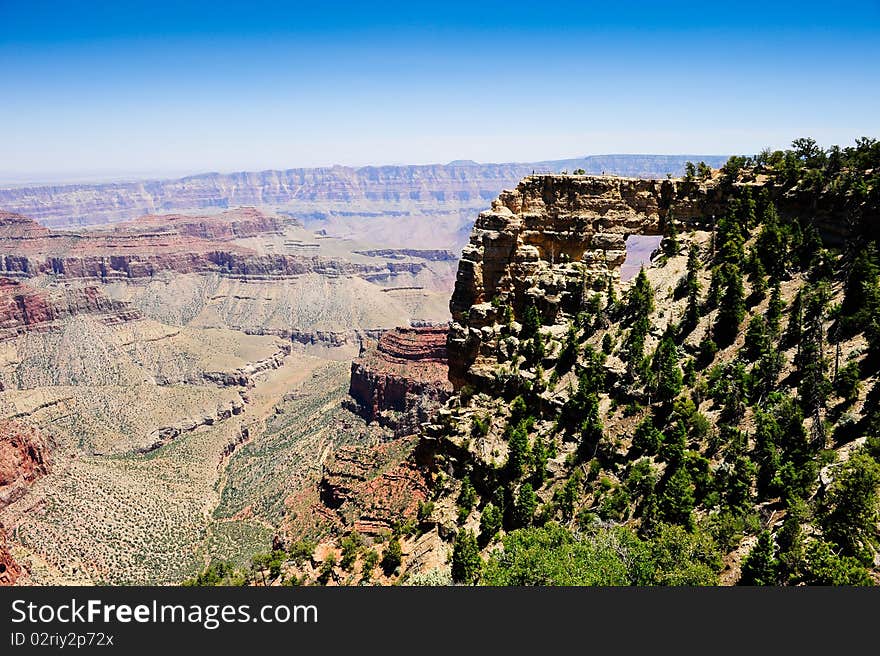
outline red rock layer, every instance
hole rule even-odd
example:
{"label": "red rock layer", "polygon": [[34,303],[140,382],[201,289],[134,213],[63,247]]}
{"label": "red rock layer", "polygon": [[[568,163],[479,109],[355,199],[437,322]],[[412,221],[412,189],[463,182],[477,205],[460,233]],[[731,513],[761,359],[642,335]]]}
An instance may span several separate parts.
{"label": "red rock layer", "polygon": [[25,332],[50,330],[56,321],[78,315],[87,314],[99,317],[104,323],[112,324],[139,319],[141,314],[124,303],[112,300],[95,287],[45,290],[36,288],[8,278],[0,278],[0,342]]}
{"label": "red rock layer", "polygon": [[20,567],[13,558],[6,547],[6,536],[1,524],[0,527],[0,586],[13,586],[20,575],[21,571]]}
{"label": "red rock layer", "polygon": [[177,215],[148,216],[110,228],[83,232],[51,231],[24,216],[0,212],[0,275],[18,278],[44,274],[72,278],[95,278],[103,281],[130,278],[148,278],[164,271],[180,273],[217,272],[230,275],[255,277],[294,276],[312,272],[333,275],[386,275],[404,272],[417,273],[427,265],[419,262],[395,262],[372,265],[359,264],[317,256],[303,256],[280,254],[260,255],[232,240],[270,234],[280,234],[285,226],[298,223],[292,219],[266,215],[253,208],[243,208],[213,216],[195,216]]}
{"label": "red rock layer", "polygon": [[[49,468],[48,442],[35,428],[14,421],[4,420],[0,422],[0,509],[22,497],[35,480],[47,473]],[[0,585],[14,585],[21,572],[21,568],[13,559],[6,546],[6,534],[0,523]]]}
{"label": "red rock layer", "polygon": [[391,410],[402,412],[407,409],[407,397],[428,395],[442,401],[452,391],[447,376],[446,343],[446,328],[398,328],[383,334],[375,347],[366,348],[359,358],[352,362],[349,395],[357,401],[367,421],[375,421],[383,410]]}

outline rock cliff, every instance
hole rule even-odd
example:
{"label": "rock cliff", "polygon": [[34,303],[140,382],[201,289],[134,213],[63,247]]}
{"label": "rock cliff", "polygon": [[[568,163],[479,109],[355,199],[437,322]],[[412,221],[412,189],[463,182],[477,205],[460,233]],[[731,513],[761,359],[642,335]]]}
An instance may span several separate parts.
{"label": "rock cliff", "polygon": [[472,368],[496,337],[502,323],[501,309],[510,305],[514,318],[520,319],[526,306],[533,302],[548,322],[560,312],[572,311],[589,290],[605,288],[609,276],[615,277],[626,256],[625,239],[632,234],[649,235],[662,233],[668,217],[673,214],[676,221],[694,225],[721,211],[720,195],[714,187],[675,180],[652,180],[631,178],[539,175],[526,177],[515,190],[503,192],[477,219],[468,245],[463,250],[450,307],[454,321],[449,333],[450,380],[457,386],[481,379],[480,367]]}
{"label": "rock cliff", "polygon": [[416,328],[397,328],[382,334],[377,343],[364,349],[359,358],[352,363],[349,394],[357,401],[362,415],[369,421],[376,421],[384,411],[406,412],[415,399],[423,400],[428,397],[437,402],[443,402],[452,391],[447,379],[446,348],[446,328],[420,327]]}
{"label": "rock cliff", "polygon": [[[41,433],[32,427],[14,421],[4,420],[0,422],[0,510],[23,496],[34,481],[47,473],[49,469],[49,443]],[[6,548],[6,533],[0,523],[0,585],[13,585],[21,574],[21,568]]]}
{"label": "rock cliff", "polygon": [[64,288],[48,290],[36,288],[18,281],[0,277],[0,342],[26,332],[44,332],[52,329],[59,321],[80,315],[92,315],[106,325],[110,325],[140,319],[140,313],[124,303],[112,300],[95,287]]}

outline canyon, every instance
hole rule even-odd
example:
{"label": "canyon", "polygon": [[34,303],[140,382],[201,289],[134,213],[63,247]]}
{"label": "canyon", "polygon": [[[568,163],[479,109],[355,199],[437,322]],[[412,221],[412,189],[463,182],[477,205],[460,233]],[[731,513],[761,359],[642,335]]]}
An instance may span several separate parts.
{"label": "canyon", "polygon": [[[447,355],[450,294],[468,265],[458,262],[458,250],[469,238],[472,209],[514,173],[458,164],[439,173],[417,168],[346,173],[352,186],[334,187],[333,177],[315,177],[310,210],[282,208],[278,197],[232,196],[216,205],[212,191],[165,201],[161,215],[143,215],[137,193],[123,204],[104,188],[54,190],[51,197],[16,192],[31,203],[9,203],[0,215],[0,416],[40,443],[26,478],[14,483],[0,516],[5,541],[2,553],[7,583],[177,583],[218,558],[241,563],[270,546],[357,530],[380,541],[402,521],[418,521],[433,485],[421,459],[421,434],[453,396]],[[442,524],[419,548],[428,563],[435,559]],[[417,211],[398,216],[394,203],[428,203]],[[529,237],[529,247],[540,250],[544,224]],[[403,198],[413,184],[427,190],[423,196]],[[10,437],[11,453],[22,453],[20,439]],[[645,165],[666,167],[673,160],[656,158]],[[250,198],[256,206],[231,206]],[[605,175],[590,184],[609,185]],[[378,198],[372,187],[389,189]],[[268,179],[248,177],[255,186]]]}

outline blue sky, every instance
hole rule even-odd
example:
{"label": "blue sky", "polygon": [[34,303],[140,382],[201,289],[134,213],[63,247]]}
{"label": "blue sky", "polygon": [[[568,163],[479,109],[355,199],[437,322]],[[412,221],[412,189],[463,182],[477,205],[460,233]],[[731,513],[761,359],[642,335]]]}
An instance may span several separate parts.
{"label": "blue sky", "polygon": [[812,135],[823,143],[848,143],[858,136],[880,136],[880,2],[698,2],[440,2],[174,2],[0,1],[0,179],[44,179],[137,174],[165,174],[339,164],[424,163],[466,158],[482,161],[523,161],[615,152],[696,153],[754,152],[765,145],[784,146],[797,136]]}

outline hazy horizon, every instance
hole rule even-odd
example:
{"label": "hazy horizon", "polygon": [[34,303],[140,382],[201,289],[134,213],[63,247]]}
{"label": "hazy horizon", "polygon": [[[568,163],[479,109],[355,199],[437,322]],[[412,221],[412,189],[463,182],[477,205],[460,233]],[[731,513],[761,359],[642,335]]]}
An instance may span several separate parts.
{"label": "hazy horizon", "polygon": [[[364,164],[354,164],[336,163],[318,167],[306,166],[287,166],[265,169],[254,169],[236,168],[220,170],[215,169],[193,170],[94,170],[72,171],[49,171],[39,174],[0,169],[0,187],[26,187],[46,184],[49,185],[118,183],[154,180],[171,180],[194,176],[216,174],[224,175],[245,172],[255,172],[277,170],[281,171],[302,169],[343,167],[356,169],[367,167],[422,166],[447,166],[456,162],[471,161],[481,165],[525,164],[554,161],[562,161],[595,157],[638,156],[657,157],[710,157],[727,156],[724,153],[637,153],[607,152],[555,157],[543,157],[532,160],[520,159],[505,161],[480,161],[458,158],[443,162],[437,161],[409,162],[372,162]],[[734,154],[755,154],[753,153],[730,153]]]}

